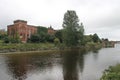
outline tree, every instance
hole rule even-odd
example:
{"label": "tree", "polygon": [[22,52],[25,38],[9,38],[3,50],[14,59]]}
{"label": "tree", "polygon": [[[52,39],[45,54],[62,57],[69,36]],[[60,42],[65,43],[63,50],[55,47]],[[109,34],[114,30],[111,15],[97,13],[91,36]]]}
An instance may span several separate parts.
{"label": "tree", "polygon": [[7,36],[3,39],[4,41],[4,43],[9,43],[10,41],[9,37]]}
{"label": "tree", "polygon": [[55,37],[59,39],[62,44],[62,30],[58,30],[55,34]]}
{"label": "tree", "polygon": [[93,42],[93,39],[92,41],[93,36],[91,35],[86,35],[84,36],[84,40],[87,44],[87,42]]}
{"label": "tree", "polygon": [[93,42],[98,43],[96,42],[100,42],[100,39],[96,33],[94,34],[92,40],[93,38]]}
{"label": "tree", "polygon": [[7,34],[1,34],[0,32],[0,40],[2,40],[7,37]]}
{"label": "tree", "polygon": [[31,35],[30,41],[34,43],[36,43],[40,42],[40,40],[39,35],[35,34],[33,35]]}
{"label": "tree", "polygon": [[47,34],[47,30],[49,30],[45,27],[39,26],[37,28],[37,34],[42,34],[40,33],[44,34],[42,33]]}
{"label": "tree", "polygon": [[82,42],[82,39],[84,32],[83,24],[81,27],[79,24],[79,20],[77,15],[75,11],[69,10],[65,13],[63,23],[63,42],[64,42],[66,46],[75,46]]}
{"label": "tree", "polygon": [[46,27],[38,26],[37,29],[37,35],[39,36],[40,40],[40,42],[45,42],[46,41],[47,31],[48,29]]}
{"label": "tree", "polygon": [[53,43],[55,38],[55,37],[56,36],[47,34],[46,39],[47,42]]}
{"label": "tree", "polygon": [[15,35],[10,37],[10,42],[13,43],[20,43],[21,41],[19,36],[17,32],[14,34]]}
{"label": "tree", "polygon": [[79,41],[81,45],[85,45],[84,36],[84,28],[83,23],[81,23],[80,28],[78,32],[79,33],[78,36]]}

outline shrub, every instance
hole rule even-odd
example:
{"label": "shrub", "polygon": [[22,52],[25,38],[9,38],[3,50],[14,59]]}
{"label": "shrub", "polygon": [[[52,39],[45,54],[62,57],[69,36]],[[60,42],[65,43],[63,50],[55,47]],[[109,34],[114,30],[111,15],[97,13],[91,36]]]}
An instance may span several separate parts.
{"label": "shrub", "polygon": [[4,43],[9,43],[10,41],[9,37],[5,37],[4,39]]}
{"label": "shrub", "polygon": [[60,40],[57,38],[55,38],[54,41],[55,46],[58,46],[60,44]]}
{"label": "shrub", "polygon": [[100,80],[120,80],[120,64],[119,64],[115,66],[111,66],[106,70],[105,70]]}

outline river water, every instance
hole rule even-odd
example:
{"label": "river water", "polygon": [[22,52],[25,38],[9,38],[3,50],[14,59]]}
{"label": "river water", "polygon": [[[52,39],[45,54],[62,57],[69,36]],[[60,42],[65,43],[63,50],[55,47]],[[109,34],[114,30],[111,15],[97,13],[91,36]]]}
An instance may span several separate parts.
{"label": "river water", "polygon": [[62,51],[43,53],[17,54],[4,55],[0,55],[0,80],[99,80],[102,74],[102,72],[110,66],[116,65],[116,64],[120,63],[120,44],[116,44],[115,47],[116,48],[102,48],[102,49],[97,51],[97,50],[89,52],[85,52],[84,50],[76,50]]}

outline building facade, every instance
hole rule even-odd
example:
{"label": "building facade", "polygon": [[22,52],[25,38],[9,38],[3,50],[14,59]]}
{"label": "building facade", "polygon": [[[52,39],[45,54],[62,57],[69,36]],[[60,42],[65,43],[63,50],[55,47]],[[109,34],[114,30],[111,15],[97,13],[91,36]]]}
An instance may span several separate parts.
{"label": "building facade", "polygon": [[49,27],[48,28],[48,34],[50,35],[54,35],[56,33],[56,29],[55,31],[51,26]]}
{"label": "building facade", "polygon": [[21,41],[25,43],[28,41],[26,40],[32,36],[30,35],[37,33],[37,27],[36,26],[28,25],[27,26],[27,21],[21,20],[16,20],[15,19],[14,24],[10,25],[7,26],[7,33],[9,36],[14,38],[14,36],[15,38],[17,34],[19,36]]}

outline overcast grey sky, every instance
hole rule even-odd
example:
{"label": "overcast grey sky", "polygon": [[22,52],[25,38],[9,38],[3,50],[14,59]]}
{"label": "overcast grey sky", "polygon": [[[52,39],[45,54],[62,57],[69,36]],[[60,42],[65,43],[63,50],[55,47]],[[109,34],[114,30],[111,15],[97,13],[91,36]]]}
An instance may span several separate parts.
{"label": "overcast grey sky", "polygon": [[83,22],[85,30],[85,34],[91,34],[96,33],[102,38],[108,38],[111,40],[120,40],[120,0],[0,0],[0,29],[6,29],[8,24],[9,25],[12,24],[14,20],[19,19],[25,20],[28,21],[28,24],[33,25],[39,25],[48,27],[51,25],[56,29],[61,29],[62,27],[62,25],[64,14],[67,10],[75,10],[78,16],[79,16],[80,22]]}

